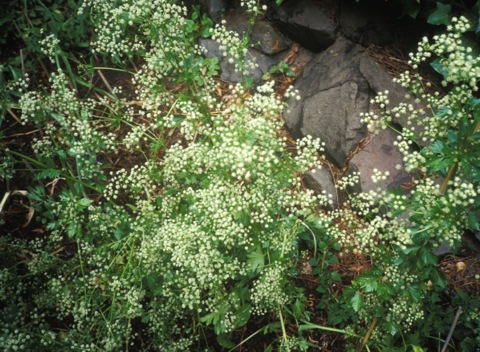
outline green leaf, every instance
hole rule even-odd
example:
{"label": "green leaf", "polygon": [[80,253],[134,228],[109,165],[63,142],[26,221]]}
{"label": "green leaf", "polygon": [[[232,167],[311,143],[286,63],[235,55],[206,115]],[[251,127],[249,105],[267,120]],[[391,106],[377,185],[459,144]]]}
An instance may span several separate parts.
{"label": "green leaf", "polygon": [[421,253],[421,259],[424,265],[436,265],[437,263],[437,257],[435,256],[427,250],[423,250]]}
{"label": "green leaf", "polygon": [[352,298],[350,302],[353,309],[357,312],[363,307],[363,298],[361,294],[357,291],[353,298]]}
{"label": "green leaf", "polygon": [[444,147],[444,143],[440,141],[435,141],[435,142],[431,144],[428,148],[434,153],[439,154],[443,154]]}
{"label": "green leaf", "polygon": [[437,58],[430,64],[433,69],[440,74],[445,78],[448,74],[448,72],[440,61],[441,60]]}
{"label": "green leaf", "polygon": [[244,304],[236,313],[235,326],[235,330],[243,326],[247,323],[250,318],[251,314],[251,305],[249,304]]}
{"label": "green leaf", "polygon": [[235,347],[236,345],[230,339],[228,334],[223,333],[217,336],[217,341],[219,344],[221,346],[225,348],[231,349]]}
{"label": "green leaf", "polygon": [[387,321],[383,326],[384,326],[385,330],[389,332],[392,336],[396,334],[398,331],[398,325],[391,321]]}
{"label": "green leaf", "polygon": [[419,302],[421,297],[421,295],[419,287],[415,285],[409,285],[408,288],[407,288],[410,295],[414,302]]}
{"label": "green leaf", "polygon": [[378,287],[378,282],[377,284],[376,278],[370,277],[358,277],[356,281],[357,283],[361,285],[361,286],[365,291],[366,292],[371,292],[376,291]]}
{"label": "green leaf", "polygon": [[87,198],[83,198],[81,199],[80,199],[78,203],[80,203],[78,204],[84,207],[88,207],[93,201],[91,199]]}
{"label": "green leaf", "polygon": [[423,348],[422,348],[419,346],[415,345],[411,345],[412,349],[413,352],[422,352],[424,351]]}
{"label": "green leaf", "polygon": [[257,248],[256,250],[247,254],[247,270],[254,272],[258,272],[262,270],[264,265],[264,255],[261,249],[262,248]]}
{"label": "green leaf", "polygon": [[332,271],[330,275],[332,280],[339,282],[341,281],[341,277],[339,273],[334,271],[333,273]]}
{"label": "green leaf", "polygon": [[437,7],[432,14],[431,13],[427,20],[428,24],[439,25],[449,25],[451,22],[451,12],[452,6],[448,4],[442,4],[441,2],[437,2]]}
{"label": "green leaf", "polygon": [[59,170],[53,169],[44,169],[46,170],[42,170],[34,176],[33,180],[35,181],[46,178],[49,178],[53,179],[59,177],[61,173]]}

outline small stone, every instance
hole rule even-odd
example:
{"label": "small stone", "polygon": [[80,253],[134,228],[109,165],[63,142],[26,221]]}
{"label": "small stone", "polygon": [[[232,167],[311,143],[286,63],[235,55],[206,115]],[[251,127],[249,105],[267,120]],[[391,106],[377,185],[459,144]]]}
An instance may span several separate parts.
{"label": "small stone", "polygon": [[459,272],[465,269],[466,268],[466,264],[463,262],[457,262],[456,265],[456,271]]}

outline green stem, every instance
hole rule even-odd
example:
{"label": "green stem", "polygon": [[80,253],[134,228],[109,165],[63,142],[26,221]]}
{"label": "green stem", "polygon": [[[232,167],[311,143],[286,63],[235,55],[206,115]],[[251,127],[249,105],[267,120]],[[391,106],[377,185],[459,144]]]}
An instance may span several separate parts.
{"label": "green stem", "polygon": [[348,336],[357,338],[361,338],[361,336],[347,331],[345,330],[333,328],[328,327],[319,325],[304,321],[301,321],[305,324],[304,325],[300,325],[298,330],[301,331],[315,329],[323,330],[324,331],[340,333]]}
{"label": "green stem", "polygon": [[[9,149],[4,151],[6,151],[6,152],[17,156],[32,163],[41,169],[49,169],[49,167],[43,163],[39,161],[21,153]],[[72,181],[82,185],[98,193],[100,193],[100,191],[96,188],[84,182],[79,179],[72,176],[64,172],[61,172],[61,176],[64,177],[70,181]]]}
{"label": "green stem", "polygon": [[[285,326],[283,317],[282,312],[281,306],[279,306],[279,316],[281,324],[282,332],[282,339],[285,341],[287,341],[288,337]],[[288,344],[285,344],[287,351],[290,352],[290,348],[289,348]]]}

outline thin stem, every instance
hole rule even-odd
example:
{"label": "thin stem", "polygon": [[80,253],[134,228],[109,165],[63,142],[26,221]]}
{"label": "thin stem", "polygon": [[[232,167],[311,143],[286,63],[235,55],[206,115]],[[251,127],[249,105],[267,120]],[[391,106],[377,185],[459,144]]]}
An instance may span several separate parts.
{"label": "thin stem", "polygon": [[442,349],[441,352],[445,352],[448,346],[450,339],[451,339],[456,326],[459,318],[462,312],[462,308],[460,305],[457,310],[453,321],[451,327],[444,344]]}
{"label": "thin stem", "polygon": [[[279,306],[279,315],[281,324],[282,332],[282,338],[285,342],[286,341],[288,337],[287,336],[286,330],[283,317],[282,312],[281,306]],[[290,351],[288,344],[285,344],[286,348],[288,352]]]}

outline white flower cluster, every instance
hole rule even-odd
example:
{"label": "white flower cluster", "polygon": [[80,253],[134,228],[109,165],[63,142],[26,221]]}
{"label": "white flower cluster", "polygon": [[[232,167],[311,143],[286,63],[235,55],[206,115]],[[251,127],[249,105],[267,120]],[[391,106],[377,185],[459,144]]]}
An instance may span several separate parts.
{"label": "white flower cluster", "polygon": [[102,131],[104,125],[95,120],[95,116],[92,116],[92,111],[97,103],[90,101],[80,101],[76,96],[74,91],[68,87],[68,81],[63,71],[53,73],[50,78],[51,88],[48,94],[41,94],[35,91],[28,92],[21,97],[19,104],[22,111],[22,120],[24,124],[32,122],[42,127],[43,136],[33,138],[32,148],[41,158],[51,158],[62,154],[64,159],[68,156],[75,158],[79,178],[90,178],[98,175],[100,171],[96,159],[98,154],[103,151],[113,150],[115,146],[115,134]]}
{"label": "white flower cluster", "polygon": [[421,303],[413,303],[405,298],[401,296],[397,296],[396,299],[392,299],[392,303],[386,316],[386,321],[391,321],[402,325],[405,329],[409,329],[413,324],[423,319],[424,317],[424,312]]}
{"label": "white flower cluster", "polygon": [[254,69],[259,66],[255,61],[254,57],[248,57],[248,44],[245,37],[241,37],[237,32],[229,30],[225,27],[226,22],[224,20],[215,26],[212,33],[212,38],[220,44],[220,49],[222,52],[224,57],[228,58],[229,63],[234,65],[235,71],[240,73],[243,75],[247,75],[249,71]]}
{"label": "white flower cluster", "polygon": [[464,82],[468,83],[473,90],[477,90],[477,83],[480,78],[480,58],[474,54],[472,48],[465,45],[462,39],[462,34],[471,28],[471,24],[467,18],[463,17],[458,18],[454,17],[451,25],[447,27],[448,33],[434,36],[434,43],[430,44],[427,38],[423,38],[418,48],[417,53],[411,55],[410,64],[415,68],[428,59],[433,56],[439,57],[442,66],[446,73],[444,85],[451,83],[458,84]]}
{"label": "white flower cluster", "polygon": [[157,56],[159,66],[163,65],[161,61],[171,50],[182,50],[183,45],[179,42],[185,22],[186,8],[178,5],[172,0],[156,0],[152,1],[140,0],[123,0],[114,2],[103,0],[86,0],[78,10],[80,14],[86,11],[90,11],[95,21],[96,40],[93,44],[98,52],[107,53],[118,59],[125,55],[130,55],[134,53],[144,51],[147,46],[147,42],[142,42],[140,38],[149,40],[163,55]]}
{"label": "white flower cluster", "polygon": [[336,185],[338,189],[347,192],[349,188],[350,188],[354,187],[360,183],[360,174],[358,171],[354,171],[345,175],[339,180],[338,181]]}
{"label": "white flower cluster", "polygon": [[370,105],[371,104],[379,108],[382,114],[379,116],[373,111],[368,112],[360,114],[361,118],[361,122],[367,125],[368,131],[373,134],[377,134],[381,131],[387,129],[388,125],[392,120],[391,116],[387,108],[389,104],[388,96],[389,92],[385,91],[386,92],[381,92],[376,95],[375,98],[370,101]]}
{"label": "white flower cluster", "polygon": [[60,41],[56,36],[55,34],[50,34],[41,40],[39,44],[40,44],[40,48],[41,52],[45,54],[50,60],[53,63],[55,63],[55,56],[57,52]]}
{"label": "white flower cluster", "polygon": [[402,103],[395,107],[389,108],[387,92],[379,94],[372,102],[380,108],[380,114],[372,112],[363,115],[363,121],[367,126],[370,132],[375,133],[390,126],[393,121],[401,123],[403,128],[395,144],[404,156],[405,167],[408,172],[418,169],[424,171],[425,157],[421,152],[414,150],[413,146],[424,146],[434,142],[438,138],[446,138],[449,129],[455,129],[462,118],[470,115],[471,97],[478,89],[478,83],[480,79],[480,59],[466,43],[461,34],[470,29],[471,25],[465,17],[455,18],[447,29],[447,33],[434,36],[432,44],[426,36],[420,42],[416,53],[411,53],[409,63],[415,71],[422,63],[435,58],[434,64],[436,68],[444,77],[442,84],[446,86],[454,84],[443,97],[437,92],[430,93],[431,89],[431,83],[423,79],[419,74],[406,71],[395,81],[411,91],[414,96],[407,96],[408,102]]}
{"label": "white flower cluster", "polygon": [[263,315],[269,312],[277,310],[288,302],[288,298],[284,291],[284,281],[285,281],[283,269],[277,266],[270,266],[263,271],[259,279],[254,282],[253,289],[251,295],[252,302],[254,305],[254,312],[258,315]]}
{"label": "white flower cluster", "polygon": [[139,201],[145,196],[149,199],[154,198],[160,180],[155,178],[159,175],[158,171],[159,167],[154,161],[148,161],[143,165],[134,165],[130,171],[123,169],[111,173],[111,179],[104,191],[104,195],[107,200],[115,200],[123,195]]}
{"label": "white flower cluster", "polygon": [[389,171],[387,171],[383,172],[375,168],[373,170],[373,175],[371,176],[373,184],[374,183],[378,183],[382,181],[385,181],[390,175]]}
{"label": "white flower cluster", "polygon": [[317,137],[316,139],[309,135],[303,138],[302,138],[297,141],[297,147],[298,153],[295,158],[299,168],[300,172],[304,173],[310,169],[314,168],[319,166],[318,159],[321,154],[318,154],[324,152],[325,143],[320,141]]}
{"label": "white flower cluster", "polygon": [[257,15],[267,10],[267,5],[264,5],[260,6],[259,4],[259,0],[240,0],[240,5],[247,8],[247,12],[253,15]]}

